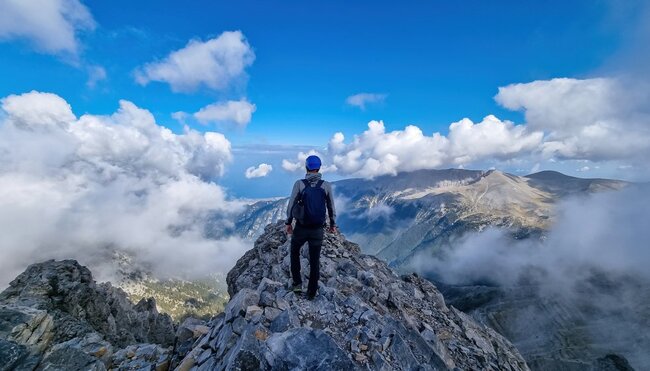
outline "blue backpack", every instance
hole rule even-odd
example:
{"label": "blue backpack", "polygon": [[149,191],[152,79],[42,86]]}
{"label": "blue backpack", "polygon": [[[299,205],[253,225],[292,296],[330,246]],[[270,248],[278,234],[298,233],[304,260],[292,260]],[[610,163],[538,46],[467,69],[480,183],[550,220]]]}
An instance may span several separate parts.
{"label": "blue backpack", "polygon": [[321,180],[312,187],[307,179],[302,179],[305,187],[295,201],[292,210],[292,215],[301,225],[309,227],[323,227],[326,223],[326,191],[321,187],[324,181]]}

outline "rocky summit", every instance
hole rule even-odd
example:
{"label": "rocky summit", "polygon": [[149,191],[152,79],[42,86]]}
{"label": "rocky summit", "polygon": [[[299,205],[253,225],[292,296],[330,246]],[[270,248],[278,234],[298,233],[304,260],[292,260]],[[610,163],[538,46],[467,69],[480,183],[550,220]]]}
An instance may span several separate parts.
{"label": "rocky summit", "polygon": [[[171,346],[175,340],[174,327],[170,316],[158,313],[154,300],[141,300],[137,305],[133,305],[122,290],[114,288],[109,284],[95,284],[90,271],[73,260],[52,261],[32,265],[14,280],[6,290],[0,294],[0,370],[105,370],[109,367],[120,369],[139,369],[143,367],[166,367],[169,363]],[[128,353],[131,357],[122,356]]]}
{"label": "rocky summit", "polygon": [[[195,342],[179,365],[180,370],[196,369],[201,370],[223,369],[244,370],[270,369],[279,370],[354,370],[361,369],[384,370],[527,370],[528,366],[511,343],[491,329],[479,324],[463,313],[446,305],[442,296],[433,284],[415,275],[399,276],[382,261],[372,256],[360,254],[359,247],[340,235],[326,234],[321,259],[321,278],[318,296],[312,302],[287,290],[290,281],[289,242],[282,223],[268,225],[263,234],[229,273],[227,279],[231,299],[223,312],[208,322],[209,331]],[[307,249],[303,249],[302,272],[308,272]]]}
{"label": "rocky summit", "polygon": [[[151,298],[132,305],[123,291],[106,283],[96,285],[89,270],[72,260],[46,262],[32,265],[12,282],[0,297],[0,370],[213,370],[529,370],[525,361],[510,342],[491,329],[478,323],[462,312],[446,304],[441,294],[432,283],[415,275],[399,276],[382,261],[372,256],[361,254],[358,245],[347,241],[342,235],[326,234],[322,252],[319,294],[311,301],[286,289],[290,281],[289,242],[282,223],[267,225],[264,233],[236,264],[226,278],[231,298],[224,311],[206,322],[190,318],[176,327],[169,316],[157,313],[155,301]],[[307,248],[301,260],[304,272],[308,272]]]}

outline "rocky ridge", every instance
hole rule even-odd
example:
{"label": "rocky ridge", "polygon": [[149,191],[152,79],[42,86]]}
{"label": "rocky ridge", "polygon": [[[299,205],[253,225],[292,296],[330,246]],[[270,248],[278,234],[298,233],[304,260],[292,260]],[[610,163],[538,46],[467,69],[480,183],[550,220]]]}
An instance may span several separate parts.
{"label": "rocky ridge", "polygon": [[90,271],[73,260],[51,261],[31,265],[11,283],[0,295],[0,370],[76,370],[137,369],[144,367],[164,369],[168,366],[175,337],[173,323],[168,315],[157,313],[154,299],[142,300],[136,305],[132,304],[122,290],[112,287],[109,283],[95,284]]}
{"label": "rocky ridge", "polygon": [[[359,247],[339,235],[326,234],[322,257],[321,286],[319,296],[313,302],[285,290],[289,279],[288,240],[281,223],[266,226],[265,232],[238,262],[227,277],[231,299],[224,311],[207,322],[190,318],[175,328],[169,316],[157,313],[155,301],[151,299],[132,304],[123,291],[106,283],[96,285],[89,270],[74,261],[50,261],[32,265],[12,282],[10,287],[0,294],[0,370],[186,370],[330,369],[353,370],[528,370],[527,364],[512,344],[489,327],[480,324],[464,313],[445,303],[441,294],[432,283],[416,275],[399,276],[382,261],[374,257],[360,254]],[[616,354],[608,354],[578,369],[603,370],[632,370],[626,359]],[[556,368],[533,366],[537,369],[574,369],[555,363]],[[302,258],[303,272],[308,272],[306,254]]]}
{"label": "rocky ridge", "polygon": [[[231,299],[223,312],[208,323],[209,331],[195,342],[178,366],[180,370],[243,369],[304,369],[437,370],[452,369],[475,370],[528,370],[526,363],[511,343],[491,329],[479,324],[463,313],[446,305],[442,296],[432,283],[415,275],[399,276],[382,261],[372,256],[360,254],[359,247],[340,235],[326,234],[321,261],[321,285],[316,300],[309,301],[286,290],[289,279],[289,244],[282,222],[267,226],[264,233],[229,273],[227,279]],[[303,248],[303,272],[308,272],[306,254]]]}

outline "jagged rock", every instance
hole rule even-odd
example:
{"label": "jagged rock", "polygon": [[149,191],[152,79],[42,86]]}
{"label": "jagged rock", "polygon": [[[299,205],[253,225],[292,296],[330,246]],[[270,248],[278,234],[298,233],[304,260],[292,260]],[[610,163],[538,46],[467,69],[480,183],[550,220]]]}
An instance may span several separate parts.
{"label": "jagged rock", "polygon": [[101,360],[107,364],[113,353],[113,346],[108,342],[103,340],[103,337],[99,334],[95,332],[88,334],[82,338],[75,338],[62,343],[56,344],[48,352],[54,352],[58,350],[76,349],[86,354]]}
{"label": "jagged rock", "polygon": [[54,335],[53,331],[54,323],[52,318],[46,311],[20,306],[10,306],[0,305],[0,336],[29,347],[39,352],[43,352],[50,344]]}
{"label": "jagged rock", "polygon": [[178,327],[176,332],[176,336],[177,342],[181,343],[193,338],[196,338],[205,333],[208,329],[205,325],[205,321],[198,319],[189,317],[185,319]]}
{"label": "jagged rock", "polygon": [[111,359],[110,364],[111,369],[122,370],[168,370],[172,355],[171,348],[164,348],[155,344],[137,344],[128,346],[124,349],[122,349],[115,353]]}
{"label": "jagged rock", "polygon": [[226,315],[225,320],[228,322],[233,320],[239,316],[246,315],[247,309],[251,306],[256,305],[259,301],[259,294],[255,290],[249,289],[243,289],[233,296],[228,305],[225,311]]}
{"label": "jagged rock", "polygon": [[41,371],[78,370],[97,371],[104,371],[108,368],[100,360],[78,349],[72,348],[60,348],[48,353],[40,363],[37,369]]}
{"label": "jagged rock", "polygon": [[15,369],[18,365],[23,363],[29,356],[29,352],[26,346],[18,344],[14,342],[3,339],[0,339],[0,360],[3,362],[0,362],[0,371],[6,371]]}
{"label": "jagged rock", "polygon": [[[104,370],[112,365],[117,368],[128,369],[147,367],[158,367],[169,362],[170,351],[165,348],[174,342],[174,328],[170,316],[158,313],[154,300],[142,300],[134,306],[122,290],[113,287],[109,284],[95,284],[90,271],[73,260],[51,261],[32,265],[10,283],[9,287],[0,294],[0,355],[2,360],[7,359],[2,366],[8,369],[25,370]],[[132,351],[133,356],[123,360],[117,359],[115,355],[128,354]],[[128,350],[118,350],[128,345]],[[206,326],[201,334],[209,331]]]}
{"label": "jagged rock", "polygon": [[266,226],[265,232],[256,242],[254,248],[244,254],[227,276],[228,288],[231,299],[221,320],[210,321],[212,330],[197,341],[182,363],[202,369],[362,369],[392,370],[423,369],[528,370],[526,363],[513,346],[496,332],[475,322],[468,316],[452,307],[447,307],[440,293],[432,283],[415,275],[399,276],[382,261],[374,257],[360,254],[359,247],[338,235],[326,234],[323,248],[319,295],[311,302],[286,290],[291,280],[288,262],[289,244],[282,223]]}
{"label": "jagged rock", "polygon": [[[400,277],[377,258],[360,254],[358,246],[337,235],[327,234],[323,246],[321,286],[316,300],[309,301],[286,290],[290,280],[288,260],[289,245],[281,223],[266,227],[266,232],[232,269],[227,278],[231,300],[223,312],[206,322],[188,318],[175,333],[169,316],[158,314],[154,300],[141,300],[136,306],[130,303],[123,292],[107,284],[95,284],[89,271],[74,261],[51,261],[31,266],[0,295],[0,355],[4,361],[0,367],[23,370],[176,370],[340,369],[344,370],[367,369],[388,370],[435,369],[528,370],[527,365],[511,344],[495,332],[475,322],[468,316],[452,307],[448,307],[433,284],[415,275]],[[176,335],[175,349],[169,347]],[[308,273],[307,258],[303,272]]]}
{"label": "jagged rock", "polygon": [[345,352],[334,342],[332,338],[321,330],[304,328],[295,328],[285,332],[276,334],[267,339],[267,344],[274,357],[274,367],[281,369],[290,369],[343,370],[356,368],[355,364],[351,361]]}
{"label": "jagged rock", "polygon": [[152,342],[167,345],[173,343],[173,324],[170,317],[158,313],[153,302],[142,302],[134,307],[122,290],[113,287],[109,284],[98,285],[94,282],[90,271],[73,260],[56,261],[51,260],[46,262],[32,265],[24,272],[11,282],[9,288],[0,294],[0,305],[28,307],[45,311],[53,317],[57,328],[53,341],[58,342],[66,341],[95,331],[105,336],[106,340],[119,347],[138,342]]}

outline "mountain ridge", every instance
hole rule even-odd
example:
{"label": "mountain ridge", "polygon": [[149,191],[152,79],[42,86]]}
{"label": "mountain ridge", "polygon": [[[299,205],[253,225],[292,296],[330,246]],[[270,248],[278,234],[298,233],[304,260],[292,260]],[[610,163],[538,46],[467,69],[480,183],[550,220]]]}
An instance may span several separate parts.
{"label": "mountain ridge", "polygon": [[[479,325],[463,313],[445,305],[444,300],[433,284],[415,275],[398,276],[383,262],[375,257],[361,254],[358,246],[339,235],[326,233],[322,252],[320,293],[313,302],[286,290],[290,280],[289,257],[289,241],[284,231],[283,222],[267,225],[253,248],[246,253],[229,273],[227,279],[231,299],[224,312],[209,323],[211,331],[200,338],[181,364],[209,369],[315,369],[319,370],[338,369],[350,370],[363,369],[425,370],[466,369],[501,370],[528,370],[524,360],[507,340],[488,327]],[[307,260],[304,253],[300,263],[306,273]]]}
{"label": "mountain ridge", "polygon": [[[513,229],[518,236],[542,235],[553,216],[553,206],[560,200],[573,195],[619,189],[625,186],[628,182],[606,179],[587,179],[570,177],[558,172],[544,171],[522,177],[495,170],[444,169],[440,170],[421,170],[377,177],[373,179],[353,178],[333,182],[339,213],[338,227],[368,253],[377,254],[394,266],[403,266],[419,252],[449,246],[451,241],[468,231],[480,231],[488,225]],[[253,239],[262,232],[263,226],[285,218],[288,197],[272,201],[262,201],[252,205],[242,213],[236,223],[235,231],[245,238]]]}
{"label": "mountain ridge", "polygon": [[[168,316],[157,314],[154,300],[143,300],[136,305],[129,303],[124,292],[107,284],[96,285],[88,269],[71,260],[35,263],[13,281],[10,287],[0,294],[0,355],[5,362],[0,369],[41,370],[105,370],[109,369],[204,370],[222,369],[237,370],[342,369],[446,370],[457,369],[510,370],[528,370],[525,361],[508,341],[493,330],[477,323],[465,314],[447,305],[434,285],[416,275],[399,276],[376,257],[360,254],[359,247],[339,235],[327,233],[323,247],[320,293],[313,302],[286,290],[290,275],[288,259],[289,242],[281,222],[267,226],[252,248],[241,258],[226,277],[231,298],[224,311],[206,322],[189,318],[175,330]],[[303,255],[301,265],[309,264]]]}

